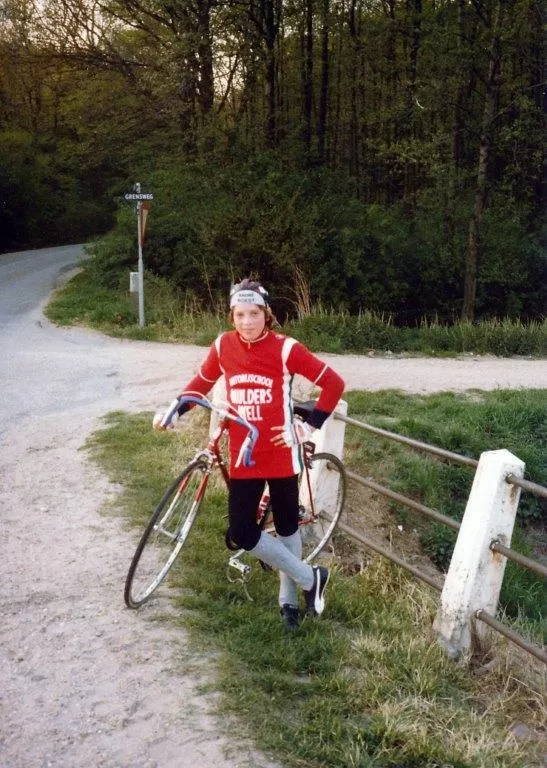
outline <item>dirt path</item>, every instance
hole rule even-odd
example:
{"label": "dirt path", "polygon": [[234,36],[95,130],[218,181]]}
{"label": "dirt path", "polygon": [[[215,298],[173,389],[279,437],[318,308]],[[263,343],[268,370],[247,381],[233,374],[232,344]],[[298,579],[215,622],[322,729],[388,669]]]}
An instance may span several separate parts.
{"label": "dirt path", "polygon": [[[112,409],[151,410],[170,401],[178,386],[194,372],[204,353],[203,348],[117,341],[80,329],[54,329],[37,311],[2,335],[0,351],[4,399],[0,411],[0,510],[3,534],[0,561],[0,608],[2,629],[0,677],[0,767],[5,768],[191,768],[274,768],[274,764],[228,737],[213,711],[217,699],[199,688],[213,674],[210,662],[188,651],[183,633],[123,608],[122,585],[136,535],[123,529],[119,519],[101,514],[101,506],[118,492],[87,460],[81,448],[87,435],[98,427],[100,416]],[[427,392],[448,389],[511,387],[547,387],[547,361],[468,358],[449,360],[328,356],[352,389],[399,387],[408,391]],[[174,674],[182,659],[188,674]]]}

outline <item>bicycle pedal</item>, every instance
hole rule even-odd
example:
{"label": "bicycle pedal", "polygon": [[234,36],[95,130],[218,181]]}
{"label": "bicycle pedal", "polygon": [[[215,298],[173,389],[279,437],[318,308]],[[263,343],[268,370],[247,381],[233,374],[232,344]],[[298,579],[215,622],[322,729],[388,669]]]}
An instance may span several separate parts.
{"label": "bicycle pedal", "polygon": [[229,568],[232,568],[240,572],[244,578],[249,578],[251,573],[251,566],[240,561],[237,555],[230,557],[229,562]]}

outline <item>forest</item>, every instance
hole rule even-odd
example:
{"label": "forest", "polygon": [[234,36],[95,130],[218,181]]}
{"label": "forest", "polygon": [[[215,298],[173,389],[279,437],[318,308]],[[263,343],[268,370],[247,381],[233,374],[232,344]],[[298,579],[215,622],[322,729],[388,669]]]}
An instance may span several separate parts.
{"label": "forest", "polygon": [[95,0],[0,0],[0,252],[94,240],[105,281],[124,281],[137,260],[135,207],[123,199],[136,182],[153,195],[143,256],[148,274],[168,280],[186,298],[214,308],[232,281],[254,272],[272,289],[282,316],[301,315],[312,307],[357,314],[367,311],[384,313],[400,325],[415,325],[429,319],[448,323],[496,318],[536,321],[544,316],[546,298],[544,128],[544,73],[543,8],[539,0]]}

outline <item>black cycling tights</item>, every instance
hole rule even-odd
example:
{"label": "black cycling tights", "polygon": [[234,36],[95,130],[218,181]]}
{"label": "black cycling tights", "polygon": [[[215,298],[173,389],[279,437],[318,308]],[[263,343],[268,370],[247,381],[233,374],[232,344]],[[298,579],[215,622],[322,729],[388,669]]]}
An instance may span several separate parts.
{"label": "black cycling tights", "polygon": [[298,527],[298,474],[287,478],[261,479],[231,479],[229,490],[229,537],[237,546],[246,550],[252,550],[258,542],[261,532],[256,519],[257,508],[266,483],[268,482],[275,528],[277,533],[281,536],[289,536],[295,533]]}

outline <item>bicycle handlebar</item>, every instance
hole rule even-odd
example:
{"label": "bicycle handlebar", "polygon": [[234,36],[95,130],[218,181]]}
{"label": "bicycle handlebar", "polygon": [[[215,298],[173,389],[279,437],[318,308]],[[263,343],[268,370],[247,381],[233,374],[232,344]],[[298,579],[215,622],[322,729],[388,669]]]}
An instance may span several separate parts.
{"label": "bicycle handlebar", "polygon": [[187,395],[182,394],[173,401],[164,415],[161,422],[162,427],[166,427],[170,425],[181,407],[188,403],[201,406],[216,413],[221,417],[234,422],[246,429],[248,433],[241,447],[239,455],[235,465],[237,468],[242,462],[244,467],[252,467],[255,463],[251,457],[255,445],[258,438],[259,432],[257,428],[238,414],[227,409],[216,406],[203,396]]}

